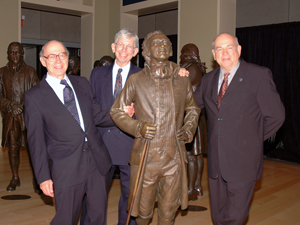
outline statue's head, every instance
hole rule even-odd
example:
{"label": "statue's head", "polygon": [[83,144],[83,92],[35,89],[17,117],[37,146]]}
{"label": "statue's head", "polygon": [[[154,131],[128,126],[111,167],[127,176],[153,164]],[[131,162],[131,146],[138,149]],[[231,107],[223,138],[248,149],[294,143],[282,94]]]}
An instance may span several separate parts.
{"label": "statue's head", "polygon": [[186,61],[190,59],[194,59],[196,61],[200,59],[199,55],[199,51],[197,46],[194,44],[190,44],[192,43],[188,44],[187,44],[182,47],[180,58],[181,62],[180,60],[180,65],[182,65]]}
{"label": "statue's head", "polygon": [[99,64],[99,66],[105,66],[113,64],[114,61],[112,57],[110,56],[104,56],[100,59]]}
{"label": "statue's head", "polygon": [[168,37],[161,31],[157,30],[148,34],[144,40],[142,47],[143,51],[142,54],[145,60],[145,64],[146,64],[150,65],[150,61],[152,60],[157,61],[168,61],[169,57],[173,56],[172,48],[172,44]]}
{"label": "statue's head", "polygon": [[24,51],[22,45],[18,42],[13,42],[9,44],[7,52],[9,63],[14,64],[12,65],[17,66],[23,61]]}

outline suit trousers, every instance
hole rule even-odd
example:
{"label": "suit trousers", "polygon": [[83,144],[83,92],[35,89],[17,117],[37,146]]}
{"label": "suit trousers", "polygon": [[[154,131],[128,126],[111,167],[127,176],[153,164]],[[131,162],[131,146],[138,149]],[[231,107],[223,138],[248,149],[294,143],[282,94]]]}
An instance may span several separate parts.
{"label": "suit trousers", "polygon": [[86,199],[86,204],[87,214],[85,217],[84,225],[106,225],[107,201],[107,189],[106,187],[108,179],[108,174],[105,177],[100,174],[97,168],[91,151],[85,151],[87,163],[86,179],[82,183],[70,187],[62,188],[54,188],[55,199],[56,207],[57,212],[50,224],[53,225],[76,225],[79,215],[83,199],[84,195]]}
{"label": "suit trousers", "polygon": [[[126,210],[127,205],[129,192],[130,180],[130,166],[128,165],[119,165],[120,175],[121,191],[121,195],[119,200],[118,211],[118,225],[124,225],[126,224],[127,214],[127,208]],[[113,165],[110,171],[110,182],[107,184],[109,185],[111,184],[115,170],[117,166],[115,165]],[[136,224],[134,219],[131,219],[129,224],[131,225],[135,225]]]}
{"label": "suit trousers", "polygon": [[215,225],[242,225],[249,213],[250,206],[250,202],[252,197],[255,184],[256,181],[242,182],[227,182],[220,176],[215,179],[209,178],[209,184],[210,198],[211,210],[213,221]]}

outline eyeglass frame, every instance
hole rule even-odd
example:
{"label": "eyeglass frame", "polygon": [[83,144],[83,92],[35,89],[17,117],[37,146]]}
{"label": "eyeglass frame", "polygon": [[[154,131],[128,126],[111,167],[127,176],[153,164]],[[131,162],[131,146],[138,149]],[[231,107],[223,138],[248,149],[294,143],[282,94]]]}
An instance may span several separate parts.
{"label": "eyeglass frame", "polygon": [[115,43],[117,49],[119,50],[123,50],[124,47],[125,49],[125,50],[130,52],[134,52],[134,51],[137,47],[129,45],[126,46],[122,43]]}
{"label": "eyeglass frame", "polygon": [[[65,60],[66,59],[68,58],[68,53],[66,52],[61,52],[57,54],[50,54],[47,56],[43,56],[43,57],[51,62],[55,62],[57,58],[57,56],[60,60],[64,60],[65,59],[60,57],[62,56],[66,56]],[[54,60],[53,61],[48,58],[52,55],[56,57],[52,59]]]}

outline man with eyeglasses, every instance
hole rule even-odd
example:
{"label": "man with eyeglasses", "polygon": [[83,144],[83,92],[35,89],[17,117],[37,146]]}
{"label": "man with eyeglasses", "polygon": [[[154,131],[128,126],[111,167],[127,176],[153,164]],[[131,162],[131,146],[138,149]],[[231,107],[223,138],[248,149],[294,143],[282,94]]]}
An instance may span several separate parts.
{"label": "man with eyeglasses", "polygon": [[68,66],[68,51],[62,43],[54,40],[45,44],[40,53],[40,61],[47,69],[47,74],[39,84],[24,94],[25,112],[25,120],[30,153],[37,180],[44,194],[51,197],[55,197],[56,214],[50,224],[57,225],[77,224],[83,197],[86,196],[87,214],[85,218],[85,224],[106,225],[107,193],[108,172],[112,164],[109,154],[95,125],[106,126],[114,126],[106,111],[102,111],[86,78],[66,74]]}
{"label": "man with eyeglasses", "polygon": [[[131,59],[138,53],[139,38],[133,31],[127,28],[123,28],[115,36],[114,41],[111,45],[112,51],[115,55],[116,58],[113,64],[108,66],[104,66],[93,69],[90,79],[90,84],[96,96],[97,100],[101,106],[101,109],[108,112],[116,99],[117,95],[124,85],[129,76],[140,71],[141,69],[131,63]],[[120,171],[121,193],[118,209],[118,225],[125,225],[127,214],[126,208],[129,190],[130,167],[128,163],[133,142],[133,137],[123,132],[117,127],[114,125],[110,127],[97,127],[109,152],[112,160],[113,166],[110,172],[110,179],[109,186],[111,182],[115,171],[118,165]],[[116,83],[122,84],[115,91]],[[131,225],[135,224],[135,222],[131,221]]]}
{"label": "man with eyeglasses", "polygon": [[[35,70],[30,66],[25,64],[23,60],[24,52],[22,45],[18,42],[13,42],[9,44],[7,52],[9,63],[0,69],[0,107],[2,112],[3,118],[2,147],[8,147],[9,160],[12,173],[12,178],[6,190],[9,191],[15,191],[17,186],[20,186],[20,180],[18,171],[20,162],[20,150],[21,146],[26,146],[26,140],[25,135],[26,135],[24,118],[23,95],[29,89],[37,84],[39,80]],[[34,188],[36,192],[40,191],[34,179]]]}

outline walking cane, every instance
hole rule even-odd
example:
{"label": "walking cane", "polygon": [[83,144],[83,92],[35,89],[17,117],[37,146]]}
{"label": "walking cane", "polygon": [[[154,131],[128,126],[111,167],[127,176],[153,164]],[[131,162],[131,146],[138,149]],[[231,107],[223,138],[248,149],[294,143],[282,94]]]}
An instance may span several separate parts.
{"label": "walking cane", "polygon": [[145,164],[145,159],[148,151],[149,139],[145,139],[145,143],[144,143],[142,156],[139,165],[137,175],[134,187],[130,204],[130,209],[129,207],[126,223],[126,225],[129,225],[131,214],[135,197],[137,190],[137,188],[139,183],[142,170]]}

